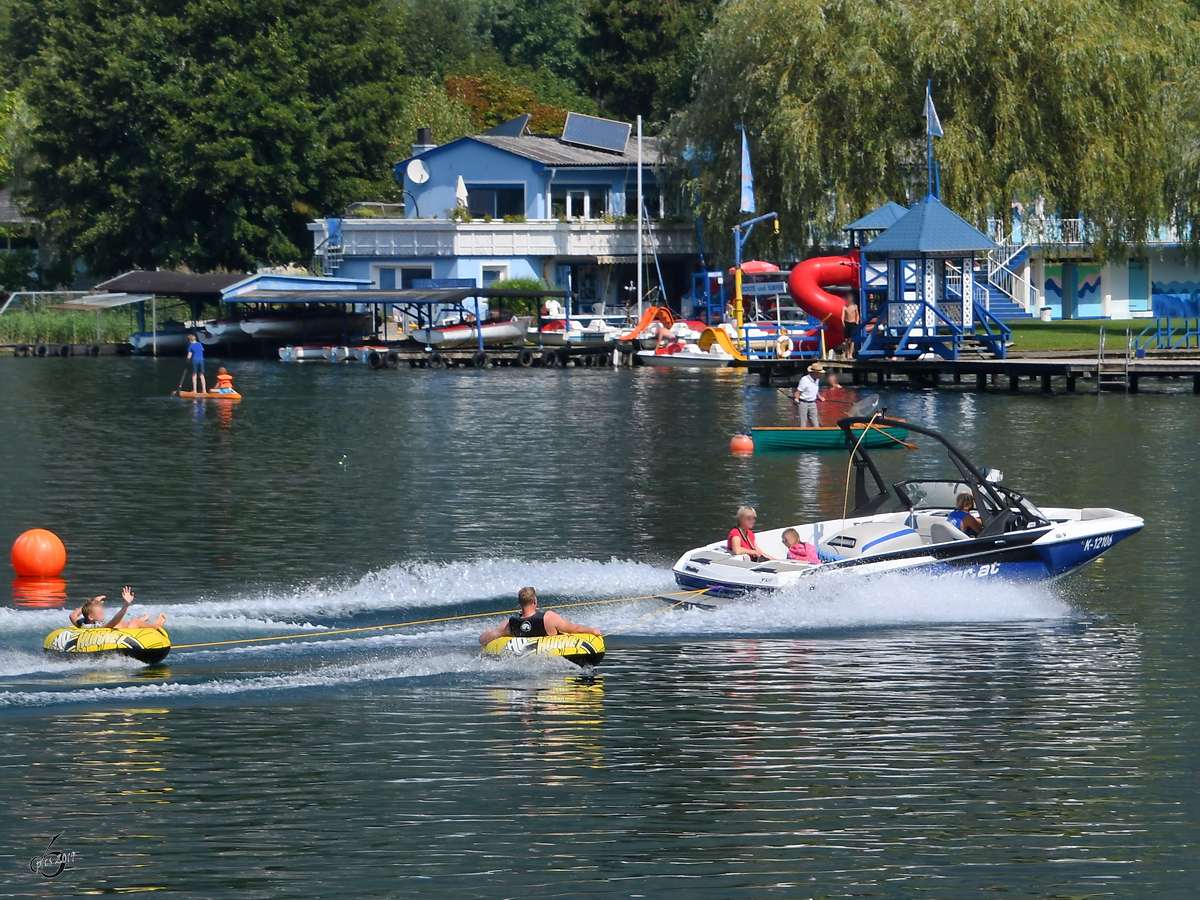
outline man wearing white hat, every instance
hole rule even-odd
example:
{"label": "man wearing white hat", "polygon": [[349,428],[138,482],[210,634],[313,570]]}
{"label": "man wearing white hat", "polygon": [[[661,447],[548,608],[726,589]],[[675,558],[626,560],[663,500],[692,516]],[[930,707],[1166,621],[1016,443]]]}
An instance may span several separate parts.
{"label": "man wearing white hat", "polygon": [[797,406],[800,427],[820,427],[820,422],[817,401],[821,399],[820,392],[820,378],[824,371],[822,363],[818,361],[809,366],[806,374],[801,377],[793,396],[793,401]]}

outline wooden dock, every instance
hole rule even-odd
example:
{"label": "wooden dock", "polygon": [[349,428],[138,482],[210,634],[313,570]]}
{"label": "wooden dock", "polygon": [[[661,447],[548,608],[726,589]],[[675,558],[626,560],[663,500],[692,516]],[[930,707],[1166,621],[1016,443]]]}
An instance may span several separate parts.
{"label": "wooden dock", "polygon": [[[1092,382],[1100,389],[1137,393],[1143,380],[1191,380],[1193,393],[1200,394],[1200,358],[1167,353],[1132,359],[1121,357],[1099,359],[1096,354],[1038,354],[1006,359],[912,360],[877,359],[863,360],[824,360],[825,371],[847,376],[856,385],[883,385],[899,380],[916,387],[933,388],[949,384],[973,384],[976,390],[1003,389],[1017,393],[1025,384],[1050,394],[1058,387],[1068,393],[1076,392],[1080,382]],[[795,382],[812,361],[763,359],[747,361],[747,369],[757,374],[764,385],[772,386]]]}

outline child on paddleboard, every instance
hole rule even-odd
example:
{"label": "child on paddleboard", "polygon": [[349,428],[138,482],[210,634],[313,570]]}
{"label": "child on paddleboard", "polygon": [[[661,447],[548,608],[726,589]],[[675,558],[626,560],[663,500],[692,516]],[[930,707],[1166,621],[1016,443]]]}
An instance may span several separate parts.
{"label": "child on paddleboard", "polygon": [[229,375],[225,367],[220,367],[218,371],[215,389],[216,393],[228,394],[235,393],[232,376]]}
{"label": "child on paddleboard", "polygon": [[123,588],[122,597],[124,602],[121,608],[114,617],[105,623],[106,614],[103,602],[105,595],[100,595],[84,602],[79,608],[69,613],[69,619],[74,627],[89,628],[123,628],[127,629],[153,627],[162,627],[166,621],[165,614],[160,613],[157,619],[151,624],[148,614],[135,618],[124,624],[123,619],[134,599],[133,589],[128,585]]}
{"label": "child on paddleboard", "polygon": [[812,544],[801,541],[798,531],[792,527],[783,532],[782,537],[783,542],[787,549],[787,560],[802,562],[815,565],[820,563],[816,547]]}

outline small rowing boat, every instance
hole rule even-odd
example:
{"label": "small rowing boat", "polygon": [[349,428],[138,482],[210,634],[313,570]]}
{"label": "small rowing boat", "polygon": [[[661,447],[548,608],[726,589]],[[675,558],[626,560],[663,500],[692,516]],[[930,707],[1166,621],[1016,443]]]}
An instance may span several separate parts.
{"label": "small rowing boat", "polygon": [[[751,428],[755,450],[770,450],[793,451],[846,449],[846,433],[838,427],[765,426]],[[871,426],[862,439],[863,445],[869,448],[901,447],[908,436],[908,429],[900,427]],[[861,425],[853,428],[855,441],[861,436],[863,429]]]}
{"label": "small rowing boat", "polygon": [[116,656],[126,656],[147,664],[156,664],[165,659],[171,648],[170,638],[164,628],[152,627],[124,629],[98,627],[94,628],[72,627],[55,630],[44,640],[44,653],[50,655],[73,659],[100,659]]}
{"label": "small rowing boat", "polygon": [[238,401],[242,400],[242,394],[235,392],[224,393],[211,391],[207,392],[179,391],[172,395],[182,399],[196,399],[215,400]]}
{"label": "small rowing boat", "polygon": [[587,634],[555,634],[557,635],[529,638],[505,636],[490,642],[482,650],[484,655],[501,657],[556,656],[565,658],[579,666],[596,666],[604,659],[605,645],[603,637]]}

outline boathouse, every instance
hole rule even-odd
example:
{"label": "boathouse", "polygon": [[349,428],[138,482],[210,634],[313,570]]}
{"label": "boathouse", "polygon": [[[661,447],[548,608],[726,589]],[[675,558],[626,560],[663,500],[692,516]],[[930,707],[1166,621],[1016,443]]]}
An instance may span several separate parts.
{"label": "boathouse", "polygon": [[[402,212],[384,207],[310,223],[317,265],[324,274],[367,280],[380,290],[409,289],[419,281],[463,280],[480,287],[515,278],[532,278],[573,295],[576,312],[597,312],[637,302],[631,287],[636,280],[638,143],[628,124],[572,114],[560,135],[529,133],[527,114],[486,132],[434,146],[428,129],[420,129],[410,157],[394,165],[405,198]],[[648,225],[643,237],[649,285],[657,283],[660,270],[668,299],[675,302],[690,288],[691,271],[699,268],[699,246],[694,224],[677,219],[677,209],[657,178],[663,162],[658,138],[642,139],[642,194]]]}

